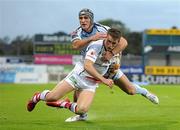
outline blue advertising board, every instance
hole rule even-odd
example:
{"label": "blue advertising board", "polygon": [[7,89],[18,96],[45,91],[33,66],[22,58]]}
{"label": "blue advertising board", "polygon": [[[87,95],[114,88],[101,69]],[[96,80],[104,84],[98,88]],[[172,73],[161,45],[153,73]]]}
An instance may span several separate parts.
{"label": "blue advertising board", "polygon": [[11,72],[13,73],[7,72],[0,72],[0,83],[14,83],[15,79],[16,73]]}
{"label": "blue advertising board", "polygon": [[131,74],[144,74],[144,67],[142,66],[121,66],[120,68],[122,72],[128,75]]}

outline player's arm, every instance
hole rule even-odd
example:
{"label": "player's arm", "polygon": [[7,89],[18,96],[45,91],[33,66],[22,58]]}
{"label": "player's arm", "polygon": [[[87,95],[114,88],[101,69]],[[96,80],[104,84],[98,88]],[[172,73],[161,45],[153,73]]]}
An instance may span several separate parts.
{"label": "player's arm", "polygon": [[83,48],[83,47],[88,45],[90,42],[95,41],[97,40],[106,38],[107,34],[105,33],[101,33],[99,32],[94,35],[84,39],[75,39],[72,43],[72,48],[75,49],[79,50],[79,49]]}
{"label": "player's arm", "polygon": [[117,47],[115,47],[112,51],[112,52],[114,55],[119,53],[124,50],[127,46],[128,44],[126,39],[122,37],[121,36],[119,43],[118,42]]}
{"label": "player's arm", "polygon": [[75,49],[79,50],[80,49],[89,44],[92,40],[92,39],[90,36],[89,38],[83,39],[79,40],[81,39],[74,40],[72,43],[72,48]]}
{"label": "player's arm", "polygon": [[94,66],[94,62],[88,59],[85,59],[84,66],[85,70],[92,76],[96,79],[100,80],[101,81],[105,84],[110,87],[112,87],[113,83],[113,80],[104,78],[101,74],[97,72],[98,71],[94,68],[93,64]]}

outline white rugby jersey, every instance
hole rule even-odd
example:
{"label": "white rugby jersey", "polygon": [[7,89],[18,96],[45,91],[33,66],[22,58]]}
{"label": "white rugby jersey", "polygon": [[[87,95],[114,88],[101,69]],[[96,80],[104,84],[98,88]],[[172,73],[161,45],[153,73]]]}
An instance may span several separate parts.
{"label": "white rugby jersey", "polygon": [[[71,35],[72,41],[71,39],[72,42],[77,39],[81,39],[79,40],[87,38],[94,35],[98,32],[107,33],[107,32],[110,27],[102,25],[98,23],[94,23],[93,27],[91,32],[87,32],[85,31],[80,27],[75,30]],[[81,55],[83,55],[84,57],[85,53],[87,46],[86,46],[80,50]]]}
{"label": "white rugby jersey", "polygon": [[103,45],[104,40],[100,40],[92,42],[87,46],[85,53],[85,57],[83,57],[83,60],[81,62],[81,67],[79,67],[83,69],[79,69],[79,75],[82,76],[86,76],[94,78],[92,76],[85,71],[84,67],[82,67],[84,63],[85,58],[86,59],[90,60],[94,62],[94,66],[97,71],[101,74],[104,75],[107,71],[112,61],[112,59],[109,61],[105,62],[101,60],[102,56],[103,52],[104,54],[105,49],[104,44]]}

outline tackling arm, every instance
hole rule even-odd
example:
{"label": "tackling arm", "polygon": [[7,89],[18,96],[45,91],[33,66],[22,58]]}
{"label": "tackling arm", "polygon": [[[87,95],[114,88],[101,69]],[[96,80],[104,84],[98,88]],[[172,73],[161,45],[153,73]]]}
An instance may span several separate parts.
{"label": "tackling arm", "polygon": [[75,49],[79,50],[80,49],[89,44],[92,40],[92,38],[90,37],[85,39],[79,40],[81,39],[75,40],[73,41],[72,48]]}
{"label": "tackling arm", "polygon": [[121,38],[118,44],[117,43],[117,47],[112,50],[112,52],[114,55],[119,53],[124,50],[127,46],[128,44],[126,39],[122,37]]}
{"label": "tackling arm", "polygon": [[73,49],[77,49],[78,50],[89,44],[90,42],[95,41],[97,40],[106,38],[107,34],[98,32],[99,33],[97,33],[94,35],[85,39],[80,39],[82,40],[78,39],[73,41],[72,45]]}

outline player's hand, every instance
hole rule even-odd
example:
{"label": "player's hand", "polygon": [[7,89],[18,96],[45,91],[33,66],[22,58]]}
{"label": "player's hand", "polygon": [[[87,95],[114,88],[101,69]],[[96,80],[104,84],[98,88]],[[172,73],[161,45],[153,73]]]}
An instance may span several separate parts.
{"label": "player's hand", "polygon": [[96,41],[101,39],[105,39],[107,36],[107,34],[105,33],[98,32],[90,38],[92,38],[92,41]]}
{"label": "player's hand", "polygon": [[113,53],[109,51],[105,51],[102,56],[102,60],[104,61],[108,61],[113,57]]}
{"label": "player's hand", "polygon": [[114,83],[112,79],[108,79],[104,78],[103,82],[102,80],[103,83],[111,88],[112,88]]}
{"label": "player's hand", "polygon": [[109,72],[112,73],[116,73],[119,68],[120,68],[120,64],[111,64],[109,68]]}

